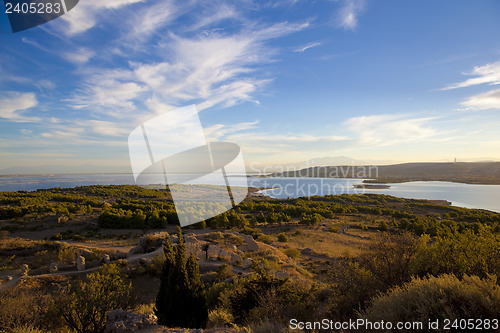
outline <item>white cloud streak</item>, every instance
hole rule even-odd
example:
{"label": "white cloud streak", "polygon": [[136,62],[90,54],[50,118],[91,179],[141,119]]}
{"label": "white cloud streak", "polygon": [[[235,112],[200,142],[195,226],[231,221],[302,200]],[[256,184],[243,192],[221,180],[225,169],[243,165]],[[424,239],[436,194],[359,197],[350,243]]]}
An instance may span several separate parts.
{"label": "white cloud streak", "polygon": [[436,129],[432,128],[429,123],[436,118],[432,117],[413,118],[405,115],[373,115],[371,116],[362,116],[349,119],[345,123],[349,130],[357,134],[358,138],[359,144],[370,146],[382,146],[408,142],[417,142],[437,136],[439,133]]}
{"label": "white cloud streak", "polygon": [[365,7],[365,0],[341,0],[341,7],[337,15],[336,20],[338,26],[347,30],[353,30],[357,27],[358,23],[358,18],[360,14],[364,11]]}
{"label": "white cloud streak", "polygon": [[474,67],[473,71],[469,73],[464,73],[464,75],[475,76],[478,77],[468,79],[468,80],[458,83],[450,85],[441,90],[448,90],[467,87],[484,84],[496,85],[500,84],[500,62],[496,62],[482,66],[478,66]]}
{"label": "white cloud streak", "polygon": [[294,52],[303,52],[311,48],[313,48],[321,45],[321,43],[319,42],[313,42],[315,43],[310,43],[302,47],[300,47],[294,50]]}
{"label": "white cloud streak", "polygon": [[306,28],[308,24],[277,23],[273,25],[244,31],[234,34],[226,35],[218,33],[204,34],[189,38],[181,37],[171,33],[157,46],[158,53],[170,55],[160,62],[148,62],[130,61],[128,67],[109,70],[95,69],[86,74],[85,85],[78,95],[72,99],[75,108],[94,106],[103,106],[109,108],[111,114],[116,114],[116,108],[135,109],[138,101],[147,105],[153,103],[152,96],[161,103],[173,106],[179,106],[197,102],[198,109],[202,110],[217,105],[228,107],[243,101],[258,102],[252,95],[270,82],[271,78],[259,78],[254,67],[272,60],[273,50],[264,45],[267,40],[280,37]]}
{"label": "white cloud streak", "polygon": [[82,64],[86,64],[95,54],[95,52],[87,48],[80,47],[76,52],[66,52],[62,54],[63,58],[72,63],[80,65]]}
{"label": "white cloud streak", "polygon": [[41,120],[37,117],[31,117],[22,115],[22,112],[27,109],[34,107],[38,105],[38,101],[34,93],[7,92],[5,96],[0,98],[0,117],[8,120],[12,122],[36,122]]}
{"label": "white cloud streak", "polygon": [[472,110],[500,109],[500,89],[497,89],[470,97],[465,101],[461,104]]}
{"label": "white cloud streak", "polygon": [[81,0],[76,7],[60,18],[66,23],[59,26],[59,31],[68,36],[72,36],[83,33],[92,28],[97,24],[98,17],[104,17],[108,19],[111,14],[110,11],[124,7],[128,5],[143,2],[143,0]]}
{"label": "white cloud streak", "polygon": [[[491,86],[498,85],[500,84],[500,61],[481,66],[477,66],[469,73],[464,73],[464,75],[477,76],[461,82],[450,85],[441,90],[449,90],[487,84]],[[470,97],[462,103],[468,110],[500,109],[500,89],[499,89],[486,92]]]}

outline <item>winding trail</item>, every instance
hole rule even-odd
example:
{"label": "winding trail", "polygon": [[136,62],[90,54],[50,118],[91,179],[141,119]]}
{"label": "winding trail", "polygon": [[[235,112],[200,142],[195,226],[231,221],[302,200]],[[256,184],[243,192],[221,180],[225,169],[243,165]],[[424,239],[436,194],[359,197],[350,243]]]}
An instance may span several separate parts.
{"label": "winding trail", "polygon": [[[87,274],[92,272],[98,270],[100,266],[95,267],[79,271],[77,270],[51,273],[35,275],[21,276],[13,277],[13,279],[0,285],[0,291],[8,290],[14,288],[22,279],[43,278],[57,276],[70,276],[74,275]],[[135,264],[144,258],[151,258],[163,252],[163,248],[161,247],[152,252],[141,254],[133,255],[124,259],[130,264]],[[117,262],[117,260],[110,262],[111,263]]]}

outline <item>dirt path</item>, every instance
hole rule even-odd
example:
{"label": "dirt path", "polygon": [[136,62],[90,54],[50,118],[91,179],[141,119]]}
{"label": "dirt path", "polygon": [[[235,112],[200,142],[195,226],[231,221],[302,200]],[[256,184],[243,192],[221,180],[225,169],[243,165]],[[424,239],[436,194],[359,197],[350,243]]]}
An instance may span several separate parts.
{"label": "dirt path", "polygon": [[348,225],[344,225],[346,226],[341,227],[338,232],[345,235],[356,238],[360,239],[364,239],[369,240],[372,238],[368,237],[357,235],[350,233],[347,232],[348,229],[353,226]]}
{"label": "dirt path", "polygon": [[[0,285],[0,291],[7,290],[13,288],[23,279],[29,279],[50,277],[57,276],[68,276],[86,274],[90,273],[99,269],[99,266],[79,271],[77,270],[51,273],[28,276],[18,276],[7,282]],[[152,258],[155,256],[163,253],[163,248],[161,247],[156,250],[149,253],[133,255],[124,259],[130,264],[134,264],[138,263],[141,259],[146,258]]]}

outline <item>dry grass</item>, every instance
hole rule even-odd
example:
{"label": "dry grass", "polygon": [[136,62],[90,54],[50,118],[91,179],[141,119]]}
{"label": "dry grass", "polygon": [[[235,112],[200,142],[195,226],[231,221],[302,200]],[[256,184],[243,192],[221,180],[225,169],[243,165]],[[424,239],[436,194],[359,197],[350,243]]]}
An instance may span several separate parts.
{"label": "dry grass", "polygon": [[111,239],[104,240],[88,240],[84,242],[66,241],[69,244],[73,246],[82,247],[92,249],[97,249],[105,251],[103,252],[115,251],[122,252],[126,253],[132,248],[137,245],[137,239],[127,239],[123,240]]}
{"label": "dry grass", "polygon": [[[366,246],[372,243],[372,240],[353,237],[352,236],[315,229],[301,229],[299,235],[290,234],[287,244],[288,246],[298,248],[309,248],[320,254],[325,254],[331,257],[338,257],[346,255],[347,253],[352,256],[356,256],[360,254]],[[368,237],[372,236],[372,232],[366,231],[363,235]],[[364,233],[358,232],[356,233],[362,235]]]}

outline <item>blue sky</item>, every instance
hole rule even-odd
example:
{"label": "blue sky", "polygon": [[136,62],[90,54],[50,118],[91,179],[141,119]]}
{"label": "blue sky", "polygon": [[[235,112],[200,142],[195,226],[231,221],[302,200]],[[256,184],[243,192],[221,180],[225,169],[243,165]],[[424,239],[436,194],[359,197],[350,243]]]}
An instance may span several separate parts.
{"label": "blue sky", "polygon": [[17,166],[59,165],[68,166],[87,164],[129,170],[127,139],[129,133],[142,122],[166,111],[196,103],[208,139],[235,142],[241,146],[247,164],[280,164],[327,156],[346,156],[371,163],[464,160],[500,160],[500,2],[493,0],[402,1],[398,0],[297,0],[270,1],[80,0],[79,4],[67,14],[44,25],[15,34],[11,33],[5,13],[0,14],[0,169]]}

